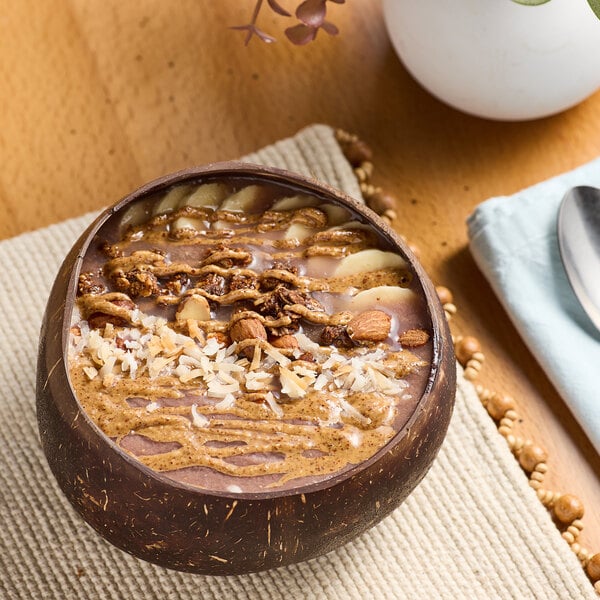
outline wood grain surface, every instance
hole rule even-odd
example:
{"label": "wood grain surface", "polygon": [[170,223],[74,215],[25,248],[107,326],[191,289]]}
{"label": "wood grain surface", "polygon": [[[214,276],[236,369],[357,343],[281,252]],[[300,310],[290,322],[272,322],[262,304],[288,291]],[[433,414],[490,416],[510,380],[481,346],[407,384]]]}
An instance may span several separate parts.
{"label": "wood grain surface", "polygon": [[544,446],[550,453],[545,488],[579,495],[586,507],[581,544],[600,553],[600,458],[516,332],[467,250],[465,219],[479,203],[490,196],[508,194],[600,156],[600,93],[559,116],[525,123],[498,123],[467,116],[443,105],[418,86],[399,62],[387,37],[378,0],[363,0],[340,5],[332,3],[328,14],[342,32],[337,38],[320,33],[316,43],[296,48],[283,38],[284,19],[264,13],[259,23],[279,40],[270,46],[255,39],[245,48],[242,33],[227,28],[248,21],[254,3],[250,0],[139,0],[130,3],[119,0],[0,1],[0,240],[108,205],[145,181],[189,165],[234,158],[285,137],[316,121],[357,133],[374,148],[375,181],[399,198],[397,229],[421,249],[422,262],[435,282],[452,288],[459,311],[451,325],[456,333],[475,335],[481,340],[487,359],[479,380],[487,387],[514,395],[523,420],[515,432]]}

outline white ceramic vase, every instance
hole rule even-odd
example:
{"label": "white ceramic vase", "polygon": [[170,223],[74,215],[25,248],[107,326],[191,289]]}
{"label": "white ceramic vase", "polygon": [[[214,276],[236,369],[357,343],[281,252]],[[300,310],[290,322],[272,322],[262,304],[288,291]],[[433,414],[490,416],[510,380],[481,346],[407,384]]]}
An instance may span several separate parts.
{"label": "white ceramic vase", "polygon": [[483,117],[504,120],[525,120],[554,114],[577,104],[600,87],[600,22],[585,0],[551,0],[546,4],[535,6],[520,5],[508,0],[383,0],[384,16],[391,40],[400,58],[410,73],[430,92],[444,102],[465,112]]}

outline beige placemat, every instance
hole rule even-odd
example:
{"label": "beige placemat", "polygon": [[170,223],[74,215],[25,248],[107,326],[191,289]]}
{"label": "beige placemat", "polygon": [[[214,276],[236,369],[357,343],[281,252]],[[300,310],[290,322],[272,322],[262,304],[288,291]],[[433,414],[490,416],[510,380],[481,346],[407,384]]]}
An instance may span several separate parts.
{"label": "beige placemat", "polygon": [[[0,243],[0,347],[3,358],[0,365],[0,597],[10,599],[130,598],[163,599],[325,598],[330,599],[403,598],[416,599],[566,599],[595,598],[594,591],[577,560],[554,526],[468,382],[460,377],[455,411],[445,443],[428,475],[406,502],[375,528],[336,551],[312,561],[259,574],[225,577],[196,576],[164,570],[136,559],[112,547],[82,521],[61,494],[49,470],[39,443],[35,413],[34,381],[39,327],[50,287],[63,256],[93,216],[88,215]],[[253,161],[291,169],[320,178],[360,198],[357,182],[329,127],[315,126],[246,158]]]}

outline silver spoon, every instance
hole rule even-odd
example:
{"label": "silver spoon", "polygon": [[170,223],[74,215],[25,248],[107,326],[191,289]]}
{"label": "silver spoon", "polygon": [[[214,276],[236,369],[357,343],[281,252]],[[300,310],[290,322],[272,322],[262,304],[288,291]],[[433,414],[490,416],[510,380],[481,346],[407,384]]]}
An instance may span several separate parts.
{"label": "silver spoon", "polygon": [[596,327],[600,330],[600,189],[587,186],[580,186],[570,189],[565,195],[560,206],[557,225],[559,249],[566,273],[574,292],[582,306]]}

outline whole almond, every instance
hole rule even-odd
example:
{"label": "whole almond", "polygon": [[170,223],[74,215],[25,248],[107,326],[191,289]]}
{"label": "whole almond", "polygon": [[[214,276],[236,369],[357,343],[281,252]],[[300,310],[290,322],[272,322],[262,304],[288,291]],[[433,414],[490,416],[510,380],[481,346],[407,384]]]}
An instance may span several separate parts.
{"label": "whole almond", "polygon": [[399,337],[399,341],[402,346],[409,347],[415,347],[423,345],[429,340],[429,334],[425,331],[421,329],[411,329],[402,333]]}
{"label": "whole almond", "polygon": [[282,349],[295,349],[299,347],[298,340],[292,335],[287,334],[273,339],[271,343],[274,347]]}
{"label": "whole almond", "polygon": [[249,339],[254,339],[267,340],[267,333],[261,321],[256,318],[246,318],[236,321],[231,327],[229,333],[232,341],[238,342]]}
{"label": "whole almond", "polygon": [[378,310],[370,310],[361,313],[352,318],[347,325],[347,331],[351,339],[356,342],[377,342],[385,340],[389,334],[391,326],[391,317],[385,312]]}

